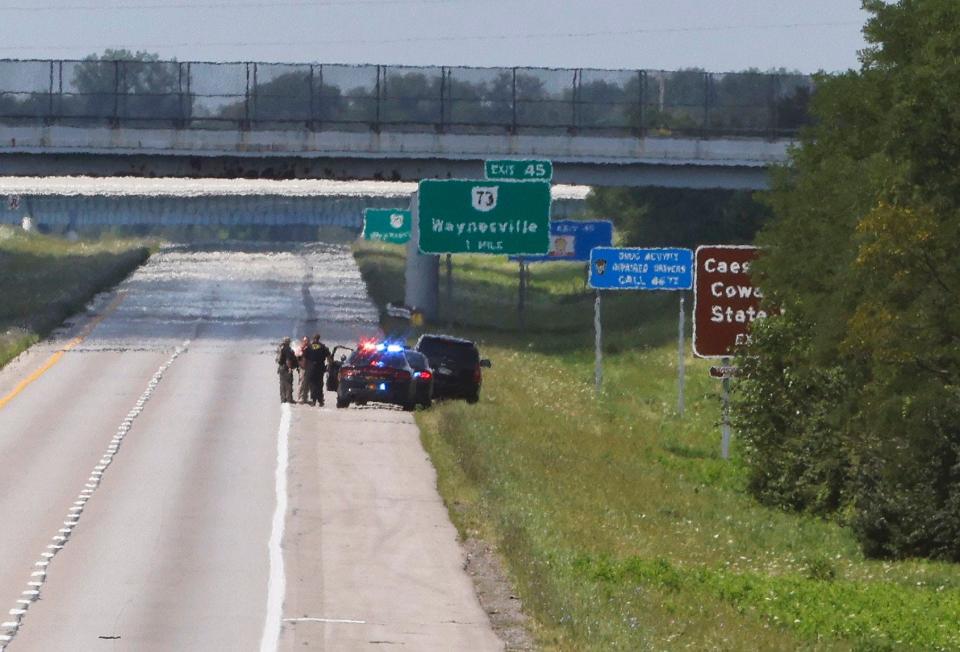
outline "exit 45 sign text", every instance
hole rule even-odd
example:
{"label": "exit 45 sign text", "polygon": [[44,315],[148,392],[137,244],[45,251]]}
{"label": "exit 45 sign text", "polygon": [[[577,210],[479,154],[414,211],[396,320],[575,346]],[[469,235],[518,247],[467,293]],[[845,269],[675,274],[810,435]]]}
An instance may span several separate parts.
{"label": "exit 45 sign text", "polygon": [[485,164],[485,175],[487,179],[534,180],[541,180],[548,181],[552,179],[553,169],[552,162],[545,160],[487,160]]}

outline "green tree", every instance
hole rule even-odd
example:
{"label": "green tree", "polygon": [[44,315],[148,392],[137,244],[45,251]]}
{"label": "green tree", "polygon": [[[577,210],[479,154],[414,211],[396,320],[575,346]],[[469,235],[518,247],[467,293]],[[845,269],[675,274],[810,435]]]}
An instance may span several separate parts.
{"label": "green tree", "polygon": [[695,247],[700,244],[732,244],[752,242],[757,230],[770,216],[770,208],[756,201],[752,192],[716,189],[706,190],[642,187],[638,188],[594,188],[588,196],[588,208],[594,216],[613,220],[623,242],[630,245]]}
{"label": "green tree", "polygon": [[186,110],[182,103],[184,99],[180,94],[178,64],[174,61],[160,61],[159,56],[148,52],[106,49],[102,55],[91,54],[73,67],[70,95],[64,99],[64,112],[68,115],[104,118],[121,117],[131,119],[176,119],[182,117],[181,112]]}
{"label": "green tree", "polygon": [[766,251],[755,269],[768,297],[785,311],[757,328],[735,405],[751,468],[751,488],[765,502],[793,508],[838,513],[854,527],[867,554],[883,556],[927,556],[960,560],[960,310],[957,303],[960,278],[960,182],[954,172],[960,160],[960,5],[951,0],[902,0],[896,4],[867,0],[862,5],[872,15],[864,31],[868,42],[859,71],[819,80],[812,108],[817,123],[806,131],[789,167],[777,173],[771,198],[776,218],[758,239]]}

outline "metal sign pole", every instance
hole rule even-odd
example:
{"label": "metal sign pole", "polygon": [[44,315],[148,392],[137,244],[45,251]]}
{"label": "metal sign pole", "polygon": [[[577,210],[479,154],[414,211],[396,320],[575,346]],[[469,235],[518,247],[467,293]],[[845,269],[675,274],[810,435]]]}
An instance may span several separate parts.
{"label": "metal sign pole", "polygon": [[518,296],[518,314],[520,330],[525,330],[525,317],[524,312],[525,308],[526,280],[526,276],[524,266],[524,261],[520,258],[518,265],[519,273]]}
{"label": "metal sign pole", "polygon": [[[721,455],[723,459],[728,459],[729,455],[730,441],[731,437],[729,411],[730,383],[730,379],[729,375],[725,374],[722,380],[722,444]],[[725,368],[730,366],[730,358],[723,358],[722,363]]]}
{"label": "metal sign pole", "polygon": [[685,314],[684,306],[685,302],[685,298],[681,293],[679,307],[678,344],[678,412],[680,417],[684,416],[685,367],[684,338]]}
{"label": "metal sign pole", "polygon": [[600,393],[602,384],[602,336],[601,313],[601,293],[597,289],[595,300],[595,313],[594,317],[595,339],[595,390],[598,395]]}
{"label": "metal sign pole", "polygon": [[446,256],[446,290],[447,318],[448,328],[452,328],[453,322],[453,290],[452,267],[452,256],[449,252]]}

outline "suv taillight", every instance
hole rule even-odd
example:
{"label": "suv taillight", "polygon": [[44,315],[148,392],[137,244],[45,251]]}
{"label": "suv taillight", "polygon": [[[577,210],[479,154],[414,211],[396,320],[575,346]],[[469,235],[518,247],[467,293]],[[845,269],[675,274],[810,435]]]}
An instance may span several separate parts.
{"label": "suv taillight", "polygon": [[480,383],[482,380],[482,375],[481,368],[478,364],[474,370],[473,378],[475,382]]}

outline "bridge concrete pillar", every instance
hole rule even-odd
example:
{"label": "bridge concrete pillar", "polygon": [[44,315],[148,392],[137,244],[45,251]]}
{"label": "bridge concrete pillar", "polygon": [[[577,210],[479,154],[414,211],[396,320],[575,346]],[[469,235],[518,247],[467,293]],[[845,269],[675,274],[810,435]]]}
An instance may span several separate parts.
{"label": "bridge concrete pillar", "polygon": [[418,193],[414,193],[411,198],[412,227],[410,240],[407,244],[407,251],[405,271],[405,296],[404,303],[408,306],[419,308],[428,320],[434,321],[438,318],[439,272],[439,255],[425,255],[420,253],[418,245],[419,239],[419,200]]}

